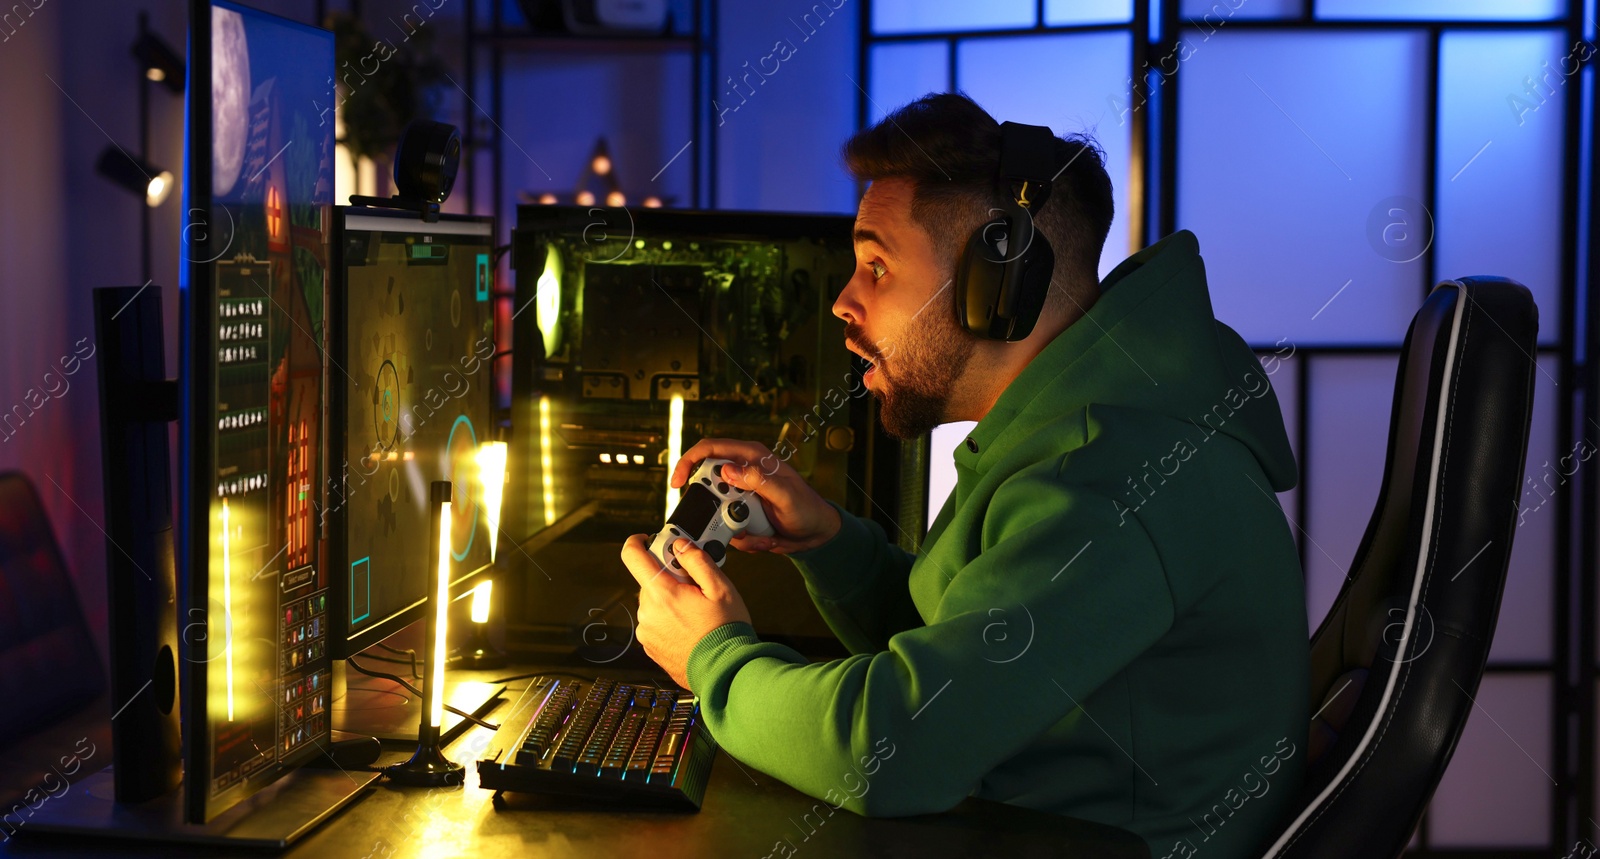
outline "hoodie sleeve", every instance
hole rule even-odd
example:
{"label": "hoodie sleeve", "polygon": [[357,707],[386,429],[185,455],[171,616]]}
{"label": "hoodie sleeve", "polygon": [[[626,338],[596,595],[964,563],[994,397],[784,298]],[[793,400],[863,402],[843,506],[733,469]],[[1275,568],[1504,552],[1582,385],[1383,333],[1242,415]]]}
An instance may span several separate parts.
{"label": "hoodie sleeve", "polygon": [[875,817],[947,811],[976,789],[985,775],[1076,709],[1170,628],[1175,613],[1169,587],[1153,544],[1134,520],[1121,527],[1108,498],[1060,483],[1049,472],[1032,478],[1014,477],[995,496],[986,519],[984,549],[954,575],[929,623],[891,635],[884,650],[813,664],[785,646],[759,640],[747,623],[729,623],[705,636],[690,654],[687,674],[712,734],[728,753],[832,805]]}
{"label": "hoodie sleeve", "polygon": [[923,623],[911,599],[908,582],[913,556],[889,541],[879,523],[857,517],[832,502],[841,519],[840,531],[828,542],[811,550],[793,553],[790,557],[803,575],[811,597],[831,629],[852,653],[869,653],[883,650],[893,634]]}

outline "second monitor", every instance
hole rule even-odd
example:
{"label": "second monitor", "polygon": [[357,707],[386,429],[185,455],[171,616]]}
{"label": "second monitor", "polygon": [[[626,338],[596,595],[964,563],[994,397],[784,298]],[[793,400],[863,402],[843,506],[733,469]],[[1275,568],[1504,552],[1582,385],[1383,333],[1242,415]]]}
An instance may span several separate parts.
{"label": "second monitor", "polygon": [[464,587],[491,567],[494,524],[479,476],[479,451],[494,435],[490,413],[490,361],[495,349],[490,300],[493,273],[492,220],[443,215],[437,223],[423,223],[415,214],[363,208],[336,211],[335,266],[338,273],[331,296],[329,553],[335,581],[330,608],[333,656],[351,656],[422,617],[434,553],[428,544],[428,484],[437,479],[455,483],[449,534],[452,588]]}

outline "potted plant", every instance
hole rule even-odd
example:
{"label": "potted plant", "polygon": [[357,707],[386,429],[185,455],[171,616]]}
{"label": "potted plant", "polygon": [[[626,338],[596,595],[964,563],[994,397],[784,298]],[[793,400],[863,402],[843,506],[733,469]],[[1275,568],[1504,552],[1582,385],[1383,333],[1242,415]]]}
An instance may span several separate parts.
{"label": "potted plant", "polygon": [[447,80],[446,68],[434,51],[434,27],[409,15],[393,25],[394,32],[369,33],[357,14],[331,13],[324,24],[335,36],[337,105],[344,132],[337,142],[347,147],[352,159],[370,158],[377,167],[378,196],[388,196],[393,154],[403,129],[415,118],[436,118],[442,99],[441,87]]}

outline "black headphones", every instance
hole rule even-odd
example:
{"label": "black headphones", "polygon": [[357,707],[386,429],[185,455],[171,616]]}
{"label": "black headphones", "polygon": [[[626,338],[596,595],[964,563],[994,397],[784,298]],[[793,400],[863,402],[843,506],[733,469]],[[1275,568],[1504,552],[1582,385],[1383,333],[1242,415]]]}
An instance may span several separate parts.
{"label": "black headphones", "polygon": [[1055,151],[1057,139],[1048,127],[1006,122],[1002,124],[1002,146],[996,181],[1003,208],[990,209],[1001,214],[978,228],[970,238],[956,266],[955,297],[958,318],[963,327],[978,337],[1011,342],[1025,339],[1034,328],[1049,288],[1055,255],[1045,236],[1034,230],[1034,216],[1049,199],[1057,169]]}

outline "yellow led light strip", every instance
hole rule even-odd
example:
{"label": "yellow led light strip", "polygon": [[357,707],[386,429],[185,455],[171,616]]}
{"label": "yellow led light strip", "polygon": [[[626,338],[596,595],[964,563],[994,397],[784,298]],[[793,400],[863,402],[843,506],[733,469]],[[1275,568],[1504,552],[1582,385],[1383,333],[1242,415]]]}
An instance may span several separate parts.
{"label": "yellow led light strip", "polygon": [[[225,497],[221,508],[224,624],[231,618],[231,528],[229,507]],[[225,636],[225,672],[227,719],[231,722],[235,719],[233,657],[231,649],[231,641]]]}
{"label": "yellow led light strip", "polygon": [[539,401],[541,465],[545,524],[550,525],[556,521],[553,464],[551,449],[551,410],[548,396],[542,396]]}
{"label": "yellow led light strip", "polygon": [[434,605],[436,634],[433,643],[431,697],[431,725],[436,728],[442,726],[444,711],[443,702],[449,596],[451,502],[446,501],[441,504],[438,554],[437,587],[433,600]]}

